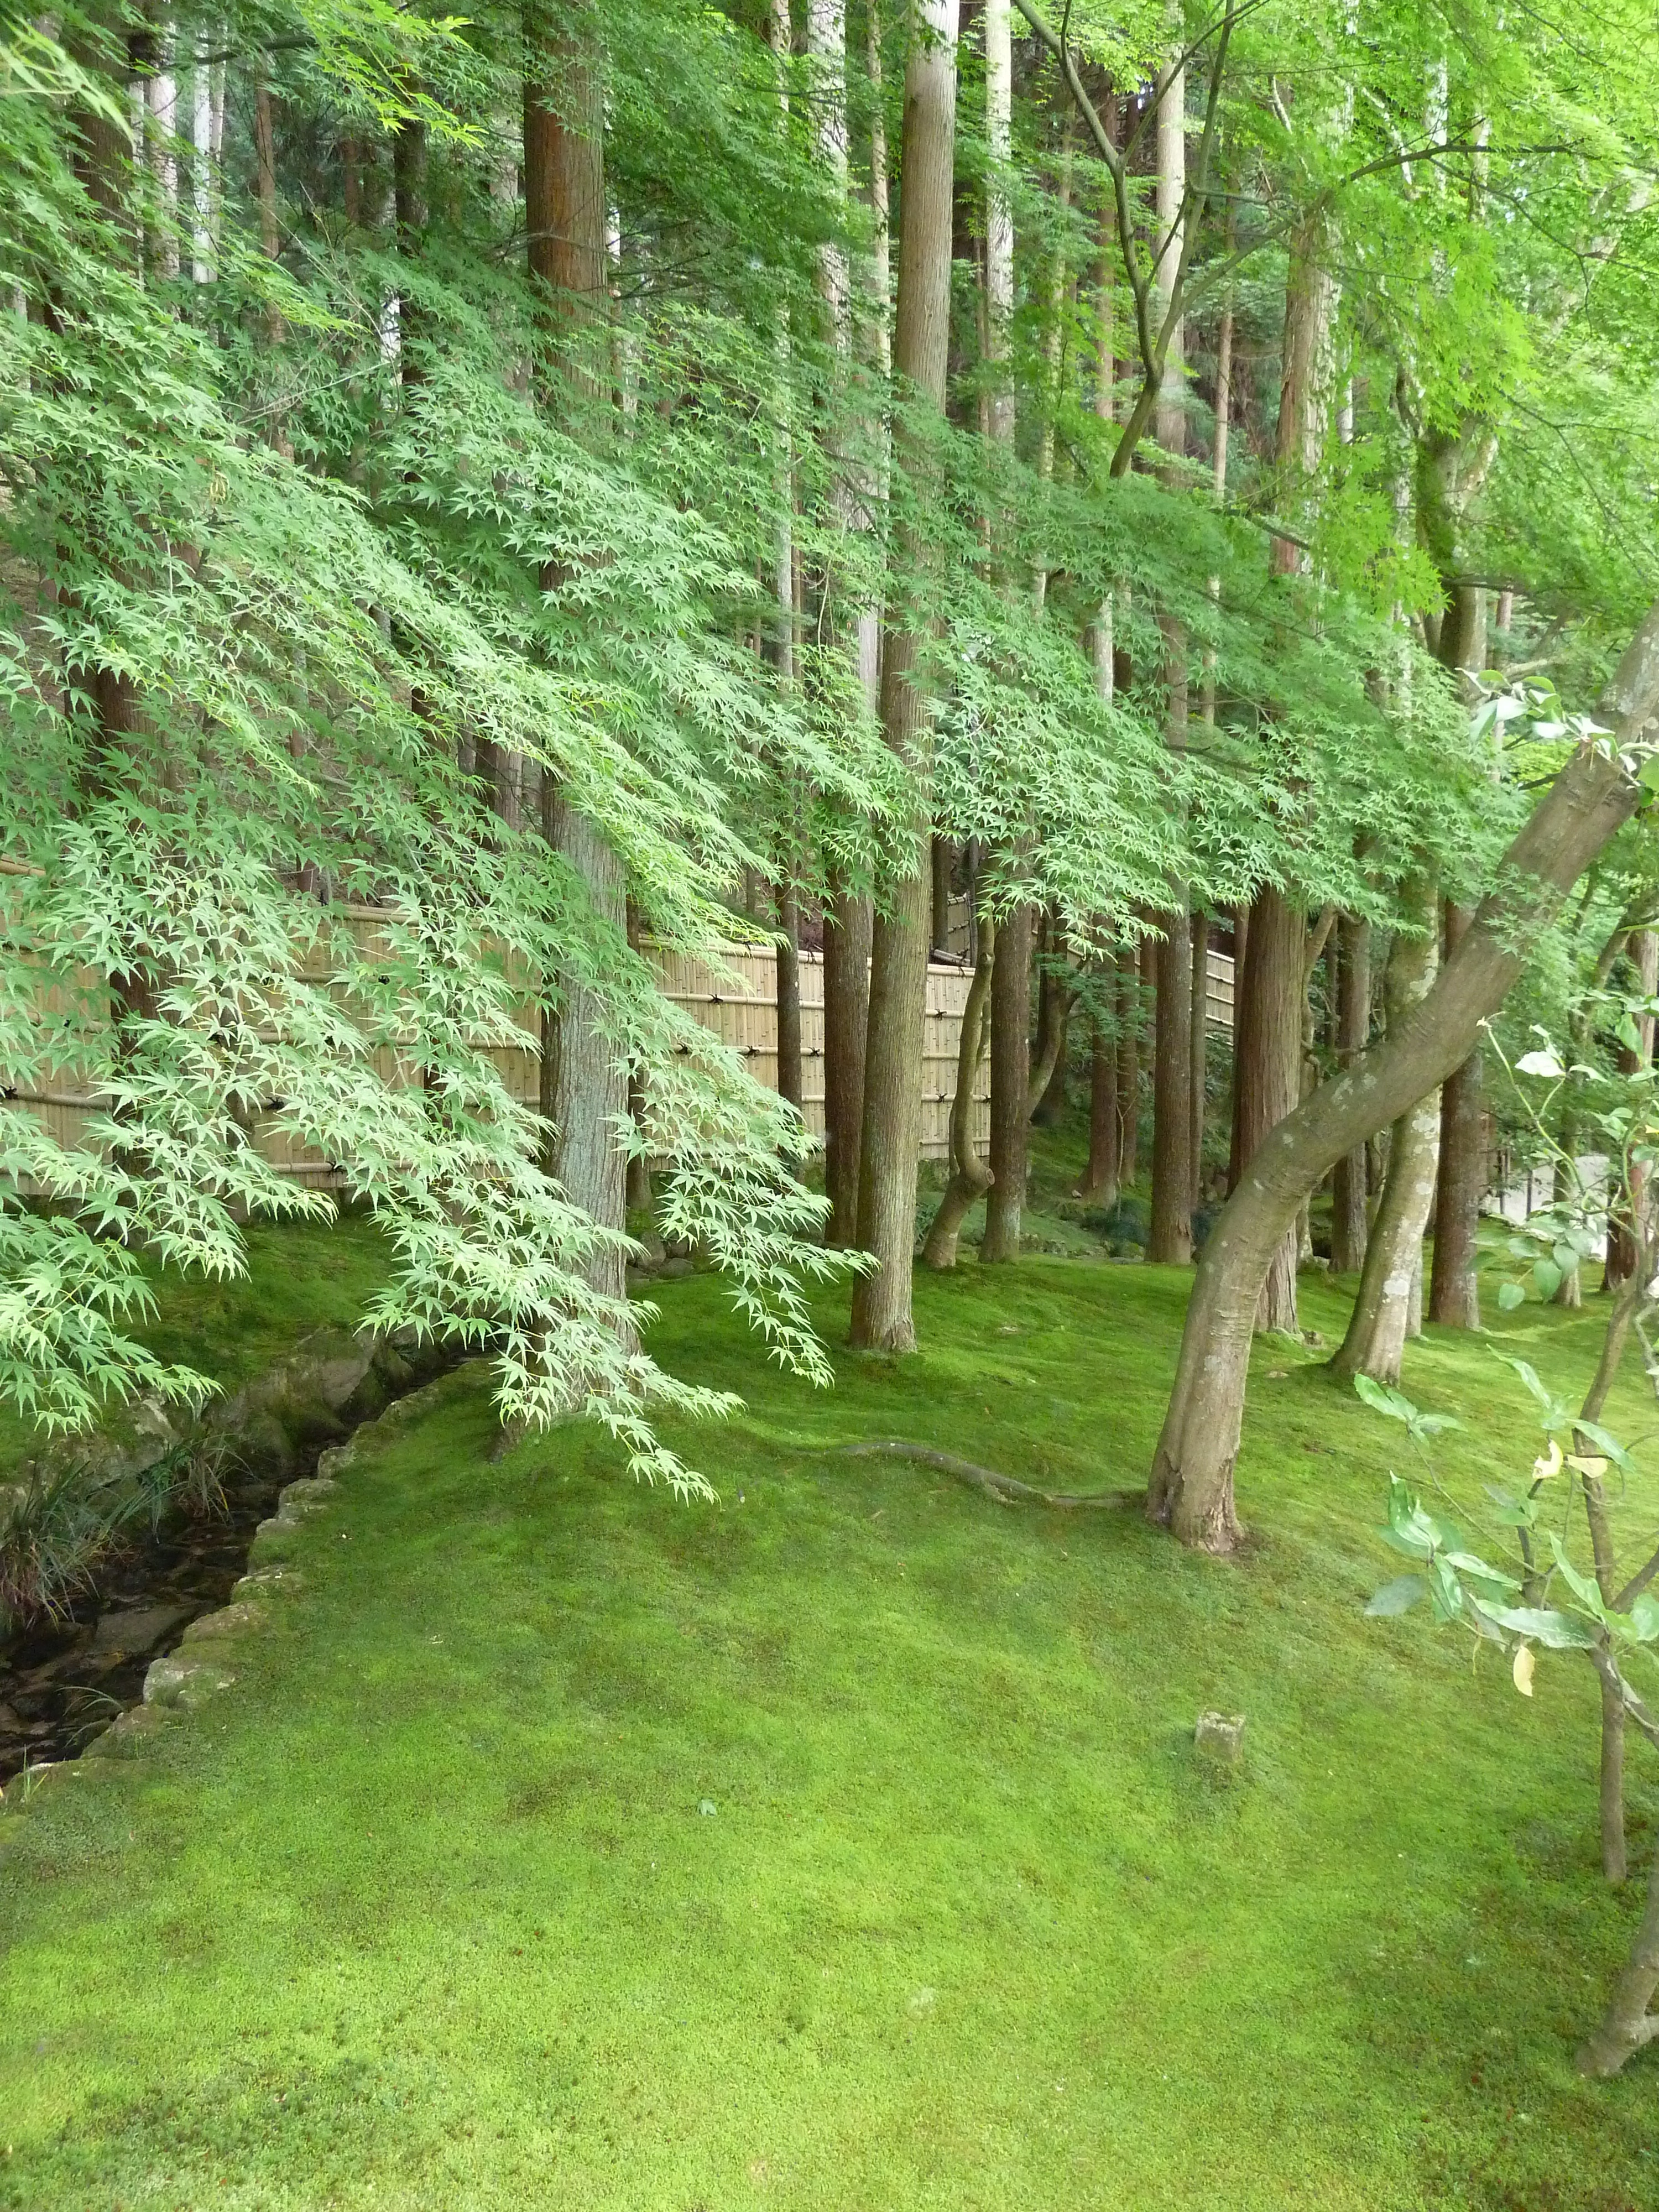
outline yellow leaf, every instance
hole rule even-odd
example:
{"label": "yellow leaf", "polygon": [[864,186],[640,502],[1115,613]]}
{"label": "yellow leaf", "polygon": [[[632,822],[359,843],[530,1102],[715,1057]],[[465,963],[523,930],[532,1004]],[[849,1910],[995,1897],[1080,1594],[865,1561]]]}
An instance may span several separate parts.
{"label": "yellow leaf", "polygon": [[1564,1464],[1564,1456],[1559,1439],[1551,1438],[1547,1459],[1541,1456],[1534,1461],[1533,1474],[1535,1480],[1543,1481],[1559,1474]]}
{"label": "yellow leaf", "polygon": [[1531,1647],[1522,1644],[1516,1648],[1512,1664],[1512,1674],[1516,1687],[1522,1695],[1530,1698],[1533,1693],[1532,1685],[1534,1668],[1534,1657]]}
{"label": "yellow leaf", "polygon": [[1606,1474],[1609,1462],[1605,1456],[1569,1455],[1565,1463],[1586,1478],[1598,1480]]}

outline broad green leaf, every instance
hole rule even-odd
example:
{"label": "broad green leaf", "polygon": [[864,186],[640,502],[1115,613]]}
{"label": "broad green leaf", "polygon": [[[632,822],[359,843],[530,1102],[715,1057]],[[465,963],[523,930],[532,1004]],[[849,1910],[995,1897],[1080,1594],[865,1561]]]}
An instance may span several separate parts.
{"label": "broad green leaf", "polygon": [[1493,1355],[1514,1370],[1539,1404],[1547,1410],[1553,1406],[1551,1397],[1534,1368],[1525,1360],[1504,1354],[1494,1347]]}
{"label": "broad green leaf", "polygon": [[1547,1301],[1553,1296],[1562,1279],[1562,1270],[1552,1260],[1540,1260],[1535,1262],[1531,1271],[1533,1283],[1541,1299]]}
{"label": "broad green leaf", "polygon": [[1577,1569],[1566,1554],[1558,1536],[1552,1534],[1551,1545],[1557,1569],[1563,1579],[1584,1607],[1599,1620],[1605,1620],[1607,1612],[1599,1588],[1592,1577],[1586,1577]]}
{"label": "broad green leaf", "polygon": [[1628,1452],[1605,1428],[1594,1422],[1578,1419],[1573,1424],[1579,1432],[1595,1444],[1627,1475],[1634,1470]]}
{"label": "broad green leaf", "polygon": [[1523,1287],[1517,1282],[1510,1280],[1500,1284],[1497,1294],[1497,1302],[1500,1310],[1507,1312],[1515,1310],[1524,1303],[1525,1294]]}
{"label": "broad green leaf", "polygon": [[1514,1633],[1552,1649],[1565,1650],[1593,1648],[1598,1639],[1589,1626],[1572,1616],[1551,1608],[1491,1607],[1486,1609],[1492,1620]]}

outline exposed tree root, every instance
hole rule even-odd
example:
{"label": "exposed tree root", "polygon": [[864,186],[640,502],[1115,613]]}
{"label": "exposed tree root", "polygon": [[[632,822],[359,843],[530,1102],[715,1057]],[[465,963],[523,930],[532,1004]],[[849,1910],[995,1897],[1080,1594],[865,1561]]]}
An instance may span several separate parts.
{"label": "exposed tree root", "polygon": [[1144,1504],[1144,1492],[1121,1491],[1080,1494],[1052,1493],[936,1449],[897,1439],[880,1439],[828,1448],[838,1455],[900,1457],[935,1469],[1006,1504],[1031,1504],[1061,1510],[1134,1509]]}

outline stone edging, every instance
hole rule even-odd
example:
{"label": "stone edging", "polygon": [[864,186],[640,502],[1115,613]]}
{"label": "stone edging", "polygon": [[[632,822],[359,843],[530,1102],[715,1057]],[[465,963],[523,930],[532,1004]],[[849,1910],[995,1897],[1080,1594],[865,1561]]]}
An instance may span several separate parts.
{"label": "stone edging", "polygon": [[[347,1441],[322,1451],[314,1476],[291,1480],[278,1494],[276,1512],[258,1525],[249,1549],[247,1570],[234,1585],[229,1603],[189,1622],[177,1650],[151,1662],[143,1682],[143,1702],[127,1708],[76,1758],[23,1769],[0,1792],[0,1850],[17,1818],[38,1795],[81,1771],[87,1760],[135,1759],[173,1713],[193,1711],[235,1682],[239,1638],[262,1628],[270,1618],[271,1602],[304,1587],[303,1576],[280,1560],[261,1559],[331,1504],[341,1488],[336,1472],[355,1459],[360,1438],[406,1419],[446,1381],[453,1369],[446,1369],[362,1421]],[[268,1407],[273,1394],[270,1377],[240,1395]],[[282,1364],[276,1389],[291,1389],[297,1358]],[[362,1358],[364,1375],[374,1363],[372,1349]]]}

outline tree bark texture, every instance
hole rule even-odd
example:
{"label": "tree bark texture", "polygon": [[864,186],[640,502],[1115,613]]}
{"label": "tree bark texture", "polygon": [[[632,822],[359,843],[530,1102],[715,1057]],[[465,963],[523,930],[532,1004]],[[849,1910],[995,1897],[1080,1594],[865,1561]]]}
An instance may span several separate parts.
{"label": "tree bark texture", "polygon": [[826,908],[823,941],[825,1130],[825,1189],[832,1207],[826,1237],[830,1245],[850,1249],[857,1246],[859,1174],[868,1013],[872,911],[869,897],[844,891],[832,896]]}
{"label": "tree bark texture", "polygon": [[1142,939],[1138,946],[1128,946],[1120,957],[1120,1034],[1118,1077],[1118,1099],[1121,1132],[1120,1181],[1121,1188],[1132,1188],[1138,1178],[1142,1065],[1146,1008],[1153,984],[1152,961],[1155,949],[1150,939]]}
{"label": "tree bark texture", "polygon": [[[1632,1227],[1632,1213],[1638,1218],[1643,1209],[1648,1170],[1641,1162],[1633,1162],[1629,1169],[1630,1206],[1620,1204],[1610,1208],[1602,1289],[1616,1290],[1631,1277],[1638,1265],[1638,1242]],[[1645,929],[1632,933],[1628,945],[1638,995],[1650,1000],[1659,990],[1659,933]],[[1653,1016],[1645,1014],[1637,1017],[1638,1047],[1619,1046],[1616,1063],[1621,1075],[1634,1076],[1652,1061],[1655,1026]]]}
{"label": "tree bark texture", "polygon": [[1659,1856],[1656,1852],[1650,1875],[1644,1912],[1635,1942],[1602,2021],[1576,2056],[1576,2066],[1582,2075],[1605,2079],[1618,2073],[1633,2053],[1659,2037],[1659,2017],[1650,2014],[1647,2008],[1659,1984]]}
{"label": "tree bark texture", "polygon": [[785,882],[778,886],[775,903],[779,940],[776,951],[777,1088],[781,1097],[800,1112],[803,1108],[802,1029],[799,977],[799,921],[797,895],[793,884]]}
{"label": "tree bark texture", "polygon": [[[893,606],[884,631],[881,698],[885,738],[918,779],[918,806],[908,866],[873,926],[859,1200],[860,1237],[878,1264],[854,1286],[851,1337],[854,1347],[902,1352],[915,1349],[911,1279],[921,1109],[922,1048],[931,900],[926,847],[929,749],[927,715],[917,680],[918,648],[908,608]],[[947,368],[951,254],[957,0],[919,0],[917,15],[927,35],[913,42],[905,82],[898,276],[893,352],[895,373],[942,414]]]}
{"label": "tree bark texture", "polygon": [[1116,1204],[1119,1189],[1121,1133],[1118,1096],[1118,1043],[1109,1024],[1097,1016],[1091,1027],[1090,1147],[1087,1165],[1078,1194],[1105,1207]]}
{"label": "tree bark texture", "polygon": [[[1477,1049],[1446,1079],[1440,1097],[1439,1165],[1434,1218],[1434,1249],[1428,1317],[1443,1325],[1474,1329],[1480,1328],[1477,1261],[1480,1204],[1486,1182],[1484,1139],[1481,1056]],[[1448,902],[1444,917],[1444,941],[1448,957],[1468,925],[1468,911]]]}
{"label": "tree bark texture", "polygon": [[1190,1203],[1195,1208],[1202,1199],[1204,1149],[1206,1125],[1207,1054],[1208,1025],[1207,1016],[1209,927],[1208,917],[1194,914],[1191,921],[1191,974],[1189,1010]]}
{"label": "tree bark texture", "polygon": [[[1441,1126],[1439,1094],[1431,1091],[1418,1100],[1393,1124],[1388,1171],[1363,1264],[1359,1287],[1342,1345],[1331,1362],[1334,1372],[1345,1377],[1363,1372],[1389,1387],[1399,1383],[1406,1340],[1420,1333],[1420,1285],[1423,1239],[1434,1198]],[[1405,917],[1419,925],[1415,933],[1396,933],[1385,975],[1385,1006],[1391,1035],[1430,989],[1438,965],[1433,885],[1425,878],[1406,886],[1401,902]]]}
{"label": "tree bark texture", "polygon": [[981,1250],[981,1262],[995,1264],[1016,1261],[1020,1255],[1022,1217],[1029,1158],[1030,974],[1034,913],[1029,905],[1015,908],[999,927],[997,958],[991,987],[991,1075],[990,1189],[987,1200],[987,1224]]}
{"label": "tree bark texture", "polygon": [[992,1184],[991,1169],[979,1156],[973,1133],[973,1094],[988,1024],[989,1000],[996,950],[996,926],[989,916],[981,919],[979,932],[979,951],[962,1019],[956,1087],[950,1123],[951,1175],[923,1247],[924,1263],[934,1270],[949,1270],[957,1265],[961,1225],[969,1210]]}
{"label": "tree bark texture", "polygon": [[[1276,888],[1262,890],[1252,906],[1247,935],[1243,990],[1235,1032],[1234,1122],[1238,1182],[1242,1184],[1268,1133],[1297,1104],[1300,1090],[1305,930],[1302,915]],[[1296,1230],[1293,1224],[1273,1258],[1262,1291],[1256,1326],[1262,1330],[1297,1332]]]}
{"label": "tree bark texture", "polygon": [[[538,404],[548,408],[577,391],[592,401],[608,394],[608,347],[594,346],[608,319],[606,207],[604,180],[604,95],[592,30],[552,33],[533,5],[524,15],[526,61],[522,110],[528,270],[548,291],[543,304],[544,332],[555,346],[565,332],[574,332],[574,350],[556,377],[544,359],[536,379]],[[571,981],[559,1011],[544,1015],[540,1108],[553,1127],[548,1164],[569,1199],[606,1230],[625,1225],[626,1161],[619,1132],[628,1107],[627,1071],[616,1040],[608,1032],[603,1000],[585,982]],[[625,931],[625,879],[622,864],[591,821],[566,802],[550,773],[540,781],[539,810],[543,834],[583,884],[599,925]],[[594,1286],[620,1299],[625,1296],[624,1256],[620,1249],[600,1249],[586,1271]],[[548,570],[540,578],[544,589],[556,586],[557,575]]]}
{"label": "tree bark texture", "polygon": [[[1241,1432],[1250,1341],[1257,1303],[1275,1251],[1304,1195],[1346,1150],[1397,1119],[1459,1064],[1521,970],[1527,940],[1634,810],[1638,788],[1614,751],[1579,749],[1559,773],[1505,854],[1497,888],[1481,902],[1470,929],[1431,990],[1389,1038],[1316,1091],[1263,1144],[1206,1242],[1188,1311],[1176,1376],[1149,1481],[1148,1513],[1192,1546],[1226,1552],[1238,1539],[1232,1476]],[[1619,744],[1630,744],[1646,732],[1659,699],[1659,605],[1655,605],[1628,647],[1601,708]]]}
{"label": "tree bark texture", "polygon": [[[1339,1067],[1346,1070],[1369,1042],[1370,1011],[1370,934],[1369,923],[1345,915],[1338,925],[1337,1049]],[[1332,1269],[1339,1274],[1357,1273],[1364,1266],[1368,1234],[1366,1152],[1363,1144],[1346,1152],[1333,1169]]]}

